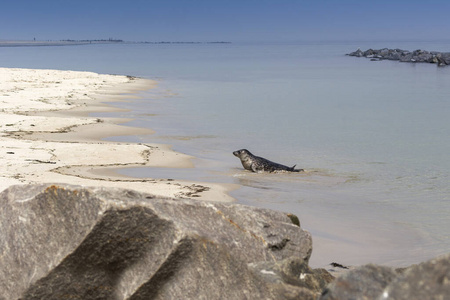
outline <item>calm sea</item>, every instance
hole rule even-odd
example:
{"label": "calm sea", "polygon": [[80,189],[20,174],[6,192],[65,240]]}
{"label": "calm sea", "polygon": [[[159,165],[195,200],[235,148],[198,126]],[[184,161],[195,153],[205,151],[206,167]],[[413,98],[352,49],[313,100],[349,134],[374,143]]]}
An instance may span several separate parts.
{"label": "calm sea", "polygon": [[[153,128],[157,133],[150,136],[116,137],[110,140],[172,144],[175,150],[195,156],[196,169],[128,169],[121,172],[130,176],[187,179],[240,184],[241,188],[231,193],[240,203],[290,212],[298,214],[302,226],[313,234],[312,266],[325,266],[333,261],[353,265],[371,262],[399,266],[416,263],[450,251],[450,68],[427,64],[411,64],[388,61],[378,62],[343,55],[359,48],[393,48],[450,51],[449,42],[363,42],[223,44],[133,44],[0,48],[0,66],[78,70],[138,76],[159,80],[159,88],[141,94],[142,98],[129,103],[116,104],[131,110],[117,115],[135,118],[129,125]],[[243,170],[233,151],[244,147],[255,154],[283,164],[307,169],[303,174],[254,174]]]}

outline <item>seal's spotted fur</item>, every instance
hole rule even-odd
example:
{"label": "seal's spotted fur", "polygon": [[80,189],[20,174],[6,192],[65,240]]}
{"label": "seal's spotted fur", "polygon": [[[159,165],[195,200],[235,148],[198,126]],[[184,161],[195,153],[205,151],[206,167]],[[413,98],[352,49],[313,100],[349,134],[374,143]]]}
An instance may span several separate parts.
{"label": "seal's spotted fur", "polygon": [[302,169],[295,169],[295,165],[292,167],[288,167],[284,165],[278,164],[261,157],[255,156],[246,149],[243,149],[232,152],[236,157],[240,158],[242,164],[245,169],[254,172],[274,172],[279,171],[298,172],[305,171]]}

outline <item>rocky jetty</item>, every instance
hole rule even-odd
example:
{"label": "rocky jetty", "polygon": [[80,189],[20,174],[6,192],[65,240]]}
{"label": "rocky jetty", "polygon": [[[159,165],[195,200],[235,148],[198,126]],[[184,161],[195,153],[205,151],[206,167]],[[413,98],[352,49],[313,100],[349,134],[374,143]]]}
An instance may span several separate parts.
{"label": "rocky jetty", "polygon": [[301,228],[297,217],[289,214],[235,204],[163,198],[130,190],[101,188],[88,188],[66,185],[24,185],[11,187],[0,194],[0,299],[227,299],[315,299],[333,278],[326,270],[313,270],[307,266],[312,250],[311,234]]}
{"label": "rocky jetty", "polygon": [[450,65],[450,52],[442,52],[419,50],[411,51],[399,49],[391,49],[386,48],[377,50],[369,49],[365,51],[358,49],[354,52],[346,54],[350,56],[363,57],[369,58],[374,61],[383,60],[394,60],[402,62],[419,63],[432,63],[436,64],[440,66]]}

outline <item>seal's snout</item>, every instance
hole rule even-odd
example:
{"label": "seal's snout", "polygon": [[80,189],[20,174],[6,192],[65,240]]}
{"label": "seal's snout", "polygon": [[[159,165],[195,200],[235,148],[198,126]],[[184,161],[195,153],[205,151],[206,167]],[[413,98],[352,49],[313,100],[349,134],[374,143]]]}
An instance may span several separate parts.
{"label": "seal's snout", "polygon": [[239,151],[234,151],[233,154],[234,156],[239,157]]}

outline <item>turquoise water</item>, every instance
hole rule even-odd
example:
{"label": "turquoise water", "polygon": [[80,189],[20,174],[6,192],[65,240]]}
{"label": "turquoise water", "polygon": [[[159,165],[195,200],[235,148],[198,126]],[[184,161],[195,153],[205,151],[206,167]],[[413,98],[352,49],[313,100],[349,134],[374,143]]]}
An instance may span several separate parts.
{"label": "turquoise water", "polygon": [[[151,136],[119,137],[110,139],[140,142],[159,142],[173,145],[175,150],[196,156],[195,170],[155,168],[122,170],[124,174],[140,177],[163,177],[239,184],[243,187],[231,193],[240,203],[292,212],[299,216],[302,226],[312,232],[314,244],[312,266],[324,266],[332,261],[353,265],[371,262],[401,266],[418,262],[450,251],[450,158],[450,96],[450,67],[439,68],[435,65],[398,63],[390,61],[377,62],[343,55],[357,49],[392,47],[410,50],[420,49],[450,51],[450,42],[334,42],[336,43],[155,45],[93,45],[89,46],[0,48],[0,66],[80,70],[140,76],[159,80],[159,88],[142,94],[142,99],[117,105],[131,109],[122,116],[136,118],[129,125],[153,128],[157,133]],[[295,165],[308,171],[303,174],[254,174],[244,171],[231,152],[245,147],[255,154],[286,165]]]}

